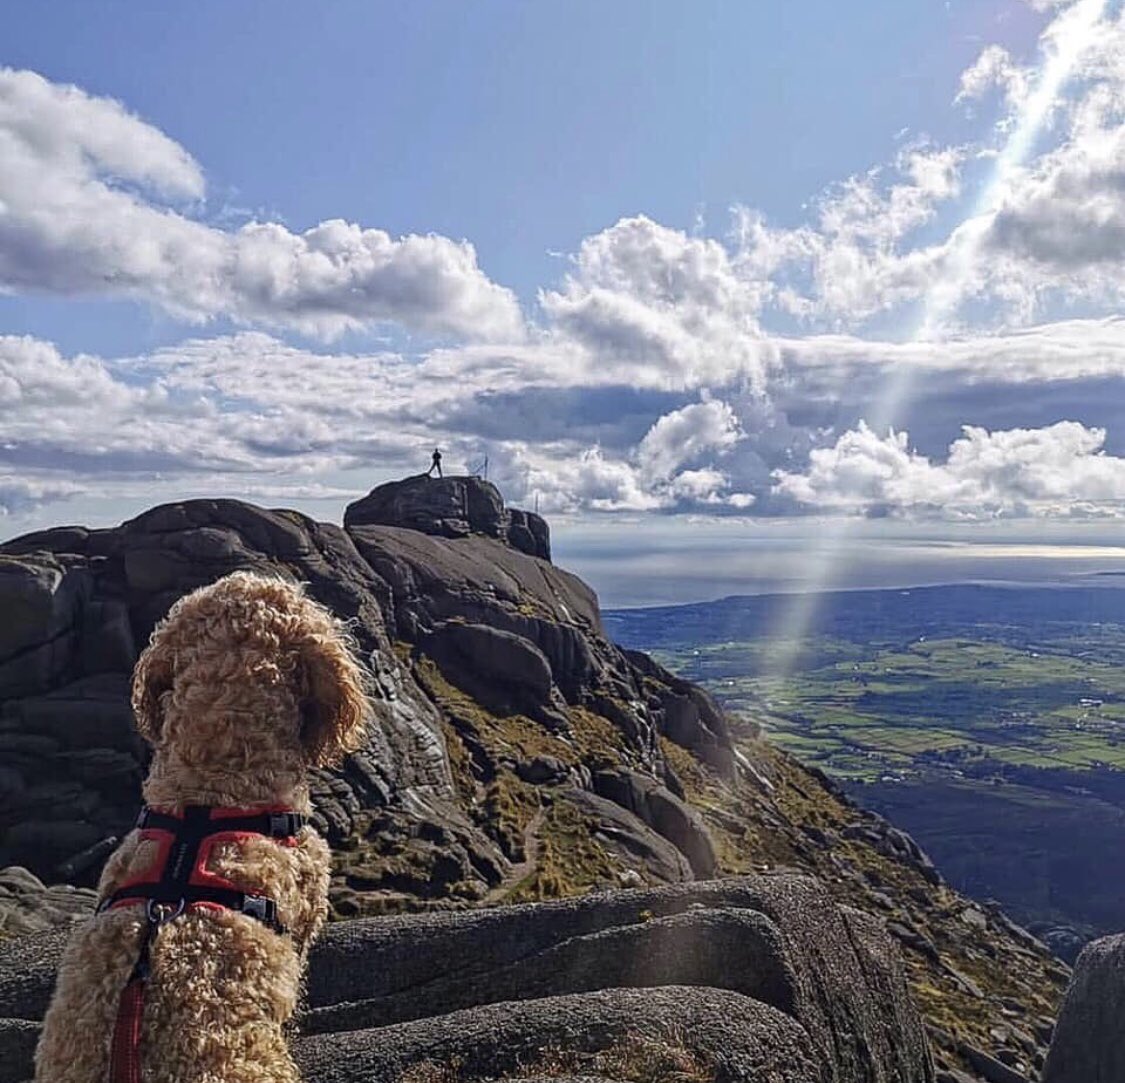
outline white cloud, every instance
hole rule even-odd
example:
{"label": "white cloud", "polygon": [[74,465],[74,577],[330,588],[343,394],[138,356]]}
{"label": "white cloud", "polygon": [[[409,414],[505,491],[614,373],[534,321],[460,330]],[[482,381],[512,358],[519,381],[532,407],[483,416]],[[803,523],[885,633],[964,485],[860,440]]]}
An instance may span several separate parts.
{"label": "white cloud", "polygon": [[689,405],[660,417],[642,439],[637,447],[637,459],[643,471],[654,479],[669,479],[685,465],[699,460],[702,455],[727,452],[745,435],[740,428],[738,420],[730,406],[723,401],[709,400]]}
{"label": "white cloud", "polygon": [[[1005,173],[993,206],[955,228],[948,224],[982,202],[978,191],[1038,85],[1023,60],[991,45],[963,75],[957,100],[972,103],[998,87],[1001,114],[981,142],[957,148],[918,143],[900,148],[892,162],[851,177],[813,201],[807,224],[777,229],[752,209],[737,209],[731,238],[718,241],[631,216],[582,241],[561,283],[540,292],[540,324],[525,329],[513,295],[485,278],[471,246],[435,236],[401,238],[337,220],[298,233],[268,221],[230,230],[203,221],[205,188],[200,166],[175,141],[113,102],[24,73],[0,70],[0,288],[143,298],[191,320],[222,316],[246,323],[324,333],[390,320],[455,337],[452,343],[417,356],[312,352],[257,331],[189,341],[136,358],[67,357],[35,339],[0,339],[0,504],[13,509],[66,494],[61,484],[130,493],[191,479],[219,490],[294,499],[341,498],[361,471],[415,470],[439,442],[450,464],[488,454],[509,496],[554,511],[777,511],[792,507],[955,516],[1098,513],[1115,508],[1120,460],[1102,452],[1105,382],[1125,380],[1125,319],[1062,319],[1011,329],[1063,298],[1082,314],[1120,307],[1125,276],[1125,15],[1103,19],[1065,95],[1046,109],[1033,154]],[[913,448],[904,434],[880,437],[858,422],[904,370],[918,375],[927,393],[925,416],[912,415]],[[882,341],[871,335],[906,335],[918,301],[947,296],[950,303],[941,341]],[[1052,12],[1042,45],[1057,52],[1074,32],[1073,7]],[[771,319],[828,333],[774,336],[762,327]],[[968,317],[1004,331],[970,333],[959,321]]]}
{"label": "white cloud", "polygon": [[956,103],[972,102],[983,97],[993,87],[1000,88],[1009,107],[1017,107],[1023,103],[1028,93],[1030,74],[1027,68],[1015,63],[1009,52],[999,45],[993,44],[985,47],[972,65],[962,73],[959,90],[955,99]]}
{"label": "white cloud", "polygon": [[1082,381],[1108,377],[1125,379],[1125,317],[1108,317],[1099,319],[1067,320],[997,333],[965,334],[935,342],[889,342],[844,335],[819,335],[775,340],[784,364],[797,380],[828,378],[839,391],[856,379],[884,379],[893,370],[907,366],[918,374],[945,373],[951,385],[995,382],[1012,385]]}
{"label": "white cloud", "polygon": [[524,329],[515,295],[490,281],[478,266],[473,245],[433,234],[395,239],[383,231],[333,219],[296,234],[280,224],[253,222],[231,232],[188,218],[183,209],[157,200],[200,200],[205,193],[202,171],[184,148],[116,102],[88,95],[77,87],[53,84],[33,72],[0,69],[0,290],[131,298],[151,302],[186,320],[222,317],[328,336],[390,320],[421,331],[485,339],[519,339]]}
{"label": "white cloud", "polygon": [[965,149],[910,146],[903,148],[889,168],[878,167],[847,180],[826,193],[815,204],[816,223],[791,229],[771,229],[755,211],[737,208],[735,232],[739,248],[735,264],[741,274],[769,280],[768,296],[783,311],[804,318],[850,327],[921,296],[940,271],[944,255],[941,245],[910,246],[918,230],[933,220],[940,206],[959,196]]}
{"label": "white cloud", "polygon": [[65,500],[83,492],[82,487],[64,479],[47,480],[43,479],[29,479],[7,474],[0,474],[0,518],[25,513],[45,505]]}
{"label": "white cloud", "polygon": [[744,437],[732,408],[724,402],[708,400],[688,405],[658,418],[628,457],[614,457],[599,446],[581,447],[572,442],[549,442],[536,445],[523,441],[505,441],[492,448],[490,463],[492,474],[512,499],[537,502],[542,511],[568,513],[580,511],[685,511],[697,507],[727,507],[745,509],[755,501],[754,494],[731,491],[731,477],[714,466],[713,458],[724,456]]}
{"label": "white cloud", "polygon": [[716,240],[693,237],[640,216],[620,220],[614,226],[584,240],[561,289],[541,292],[539,301],[556,335],[581,346],[589,355],[591,365],[611,374],[615,380],[675,388],[691,388],[740,379],[757,386],[763,382],[771,360],[757,318],[763,297],[763,284],[738,274],[726,249]]}
{"label": "white cloud", "polygon": [[1011,173],[988,213],[975,227],[980,236],[976,293],[1003,299],[1019,315],[1040,310],[1055,301],[1116,308],[1125,297],[1125,83],[1125,11],[1087,0],[1062,9],[1043,32],[1042,45],[1047,58],[1039,78],[1046,81],[1052,67],[1068,62],[1070,95],[1060,94],[1056,101],[1036,104],[1037,86],[1026,96],[1028,111],[1043,105],[1047,149]]}
{"label": "white cloud", "polygon": [[1104,454],[1105,432],[1069,420],[1043,428],[991,432],[975,426],[964,426],[962,436],[950,445],[945,463],[936,463],[910,449],[908,434],[891,432],[882,439],[864,423],[840,436],[834,446],[813,450],[806,473],[776,472],[774,494],[808,507],[874,514],[908,514],[965,519],[1026,516],[1125,514],[1125,459]]}

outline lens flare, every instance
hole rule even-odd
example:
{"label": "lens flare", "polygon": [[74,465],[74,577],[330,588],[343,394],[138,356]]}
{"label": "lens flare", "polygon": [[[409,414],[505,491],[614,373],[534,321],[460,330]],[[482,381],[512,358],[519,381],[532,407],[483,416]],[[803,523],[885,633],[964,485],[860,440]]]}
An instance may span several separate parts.
{"label": "lens flare", "polygon": [[[999,211],[1049,119],[1065,85],[1083,54],[1094,44],[1110,0],[1080,0],[1056,19],[1048,33],[1038,77],[1013,119],[1008,137],[996,157],[989,177],[965,218],[951,233],[945,246],[941,273],[923,297],[920,315],[911,340],[917,342],[938,341],[965,295],[980,262],[982,243],[994,216]],[[821,594],[830,589],[849,558],[846,549],[853,527],[853,520],[840,516],[826,519],[815,543],[808,548],[807,586],[786,605],[772,640],[768,669],[774,677],[789,675],[817,614]],[[867,418],[871,430],[880,433],[889,428],[909,400],[913,374],[910,363],[902,363],[888,374]]]}

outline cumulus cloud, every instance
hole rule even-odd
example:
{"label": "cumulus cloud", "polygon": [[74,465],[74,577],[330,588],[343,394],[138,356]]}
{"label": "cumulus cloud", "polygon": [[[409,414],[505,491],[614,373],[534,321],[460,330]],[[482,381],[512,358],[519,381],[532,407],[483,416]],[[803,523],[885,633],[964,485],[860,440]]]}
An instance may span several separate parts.
{"label": "cumulus cloud", "polygon": [[[137,493],[146,484],[314,499],[361,487],[367,478],[420,469],[435,442],[447,450],[449,464],[475,462],[487,455],[511,500],[540,501],[544,510],[686,511],[692,508],[763,513],[831,505],[832,486],[817,486],[826,452],[856,463],[849,440],[867,448],[875,438],[839,437],[856,427],[890,375],[906,367],[914,371],[927,406],[909,414],[928,454],[941,454],[966,419],[1001,430],[1054,423],[1063,407],[1095,426],[1113,424],[1112,407],[1125,383],[1125,319],[1075,321],[935,343],[890,343],[834,334],[777,340],[767,395],[745,386],[737,372],[711,391],[679,392],[577,382],[571,369],[551,367],[527,345],[508,357],[501,380],[497,355],[482,363],[482,347],[446,348],[421,360],[391,352],[358,355],[308,351],[259,332],[191,340],[138,357],[110,360],[85,355],[65,356],[52,345],[30,338],[0,337],[0,471],[40,487],[62,479],[106,494]],[[775,489],[779,469],[791,479]],[[880,440],[883,457],[895,449]]]}
{"label": "cumulus cloud", "polygon": [[772,228],[758,213],[746,208],[736,209],[737,267],[743,276],[761,278],[770,284],[764,292],[781,311],[810,320],[827,321],[835,326],[853,326],[919,297],[942,272],[945,254],[941,244],[917,245],[917,230],[934,220],[940,207],[959,196],[966,150],[955,147],[908,146],[902,149],[891,166],[874,168],[833,187],[815,202],[815,222],[791,229]]}
{"label": "cumulus cloud", "polygon": [[738,273],[723,245],[712,239],[693,237],[640,216],[623,220],[583,242],[561,289],[541,292],[539,302],[555,333],[582,347],[593,364],[615,380],[638,379],[658,386],[688,388],[740,378],[758,386],[763,382],[771,360],[757,318],[764,290],[759,281]]}
{"label": "cumulus cloud", "polygon": [[689,405],[660,417],[640,441],[637,450],[637,459],[644,472],[654,479],[670,478],[685,465],[696,461],[703,455],[728,451],[745,436],[731,407],[723,401],[711,400]]}
{"label": "cumulus cloud", "polygon": [[687,511],[698,509],[748,508],[755,501],[753,494],[730,491],[731,477],[712,467],[682,470],[664,478],[653,478],[634,460],[611,456],[598,446],[582,448],[567,444],[533,446],[521,441],[508,441],[495,447],[490,461],[490,474],[509,498],[536,506],[545,513]]}
{"label": "cumulus cloud", "polygon": [[[471,246],[435,236],[399,238],[337,220],[298,233],[270,221],[227,230],[206,221],[204,173],[184,148],[116,103],[21,72],[0,71],[0,289],[139,298],[194,321],[221,315],[245,323],[326,334],[388,320],[454,339],[426,352],[349,354],[302,349],[258,330],[188,341],[135,358],[68,357],[34,339],[0,339],[0,503],[14,514],[79,487],[132,494],[159,483],[282,499],[344,498],[358,479],[420,469],[436,442],[452,464],[488,457],[509,498],[552,512],[820,511],[958,516],[1117,513],[1120,444],[1106,444],[1107,413],[1125,381],[1125,320],[1035,316],[1060,296],[1086,315],[1120,307],[1125,254],[1121,196],[1125,189],[1125,16],[1106,15],[1062,94],[1047,104],[1026,160],[1003,151],[1041,81],[1029,66],[996,45],[985,49],[950,94],[1000,113],[983,140],[960,147],[907,143],[888,163],[855,175],[812,199],[806,224],[779,229],[750,208],[736,208],[731,234],[719,241],[638,217],[625,218],[581,242],[560,281],[538,293],[537,321],[525,327],[513,296],[484,277]],[[904,373],[926,402],[901,405],[893,420],[912,434],[878,435],[860,421]],[[1042,42],[1046,56],[1065,48],[1078,8],[1054,4]],[[919,310],[942,310],[937,340],[908,337]],[[970,312],[987,331],[970,332],[960,320]],[[1001,179],[987,208],[979,188]]]}
{"label": "cumulus cloud", "polygon": [[1052,58],[1070,57],[1072,95],[1049,104],[1058,122],[1049,148],[1013,174],[981,228],[981,288],[1011,299],[1025,311],[1041,307],[1054,298],[1118,306],[1123,298],[1122,277],[1125,264],[1125,11],[1109,7],[1098,17],[1096,4],[1078,3],[1062,9],[1044,31],[1044,50]]}
{"label": "cumulus cloud", "polygon": [[[906,314],[911,303],[922,302],[928,318],[927,335],[960,327],[966,309],[999,325],[1019,323],[1066,304],[1111,310],[1122,302],[1125,258],[1125,9],[1091,0],[1074,3],[1041,3],[1038,9],[1049,14],[1035,64],[1021,63],[999,44],[987,45],[961,77],[954,102],[972,105],[996,87],[1002,92],[1004,107],[988,134],[964,146],[913,145],[901,149],[894,160],[834,185],[813,202],[810,222],[791,228],[773,227],[752,208],[739,209],[737,269],[767,280],[763,292],[771,308],[832,329],[861,328],[887,312]],[[937,238],[925,230],[940,217],[953,222]]]}
{"label": "cumulus cloud", "polygon": [[278,223],[252,222],[231,232],[188,217],[184,202],[201,200],[205,189],[202,170],[183,147],[114,101],[50,82],[33,72],[0,69],[0,289],[131,298],[151,302],[184,319],[204,320],[219,316],[327,336],[389,320],[420,331],[478,338],[519,339],[523,324],[514,294],[490,281],[479,267],[472,244],[432,234],[394,238],[384,231],[333,219],[296,234]]}
{"label": "cumulus cloud", "polygon": [[882,438],[863,423],[839,437],[833,446],[814,450],[804,473],[776,472],[774,494],[805,506],[877,515],[883,514],[935,516],[963,519],[1028,516],[1125,513],[1125,459],[1104,454],[1105,432],[1068,420],[1043,428],[991,432],[975,426],[964,426],[962,436],[950,445],[945,463],[936,463],[910,449],[908,433],[892,431]]}

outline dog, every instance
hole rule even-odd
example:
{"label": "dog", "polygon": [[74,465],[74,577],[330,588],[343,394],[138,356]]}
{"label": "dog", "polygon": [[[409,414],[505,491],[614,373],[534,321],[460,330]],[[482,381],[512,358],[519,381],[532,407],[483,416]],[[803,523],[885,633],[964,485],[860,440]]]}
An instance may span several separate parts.
{"label": "dog", "polygon": [[290,582],[238,571],[181,598],[157,626],[133,673],[132,704],[138,730],[154,749],[140,819],[108,861],[99,884],[100,911],[77,931],[66,948],[36,1054],[36,1083],[292,1083],[299,1079],[282,1030],[296,1010],[308,950],[327,917],[330,856],[326,842],[303,820],[311,812],[307,769],[335,764],[362,745],[369,720],[368,686],[350,638],[331,613]]}

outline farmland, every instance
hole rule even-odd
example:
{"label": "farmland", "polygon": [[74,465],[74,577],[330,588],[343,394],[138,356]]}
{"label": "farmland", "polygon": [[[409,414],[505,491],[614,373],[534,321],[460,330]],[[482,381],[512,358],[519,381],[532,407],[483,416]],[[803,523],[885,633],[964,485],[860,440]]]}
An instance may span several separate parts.
{"label": "farmland", "polygon": [[698,605],[606,613],[610,634],[625,645],[648,650],[670,670],[705,685],[734,715],[766,730],[773,741],[834,776],[857,798],[914,833],[957,887],[1003,900],[1018,917],[1044,931],[1059,925],[1081,937],[1125,924],[1125,815],[1125,592],[1110,586],[1042,588],[959,585],[904,590],[826,594],[812,608],[800,643],[786,633],[795,602],[782,596],[734,598]]}

